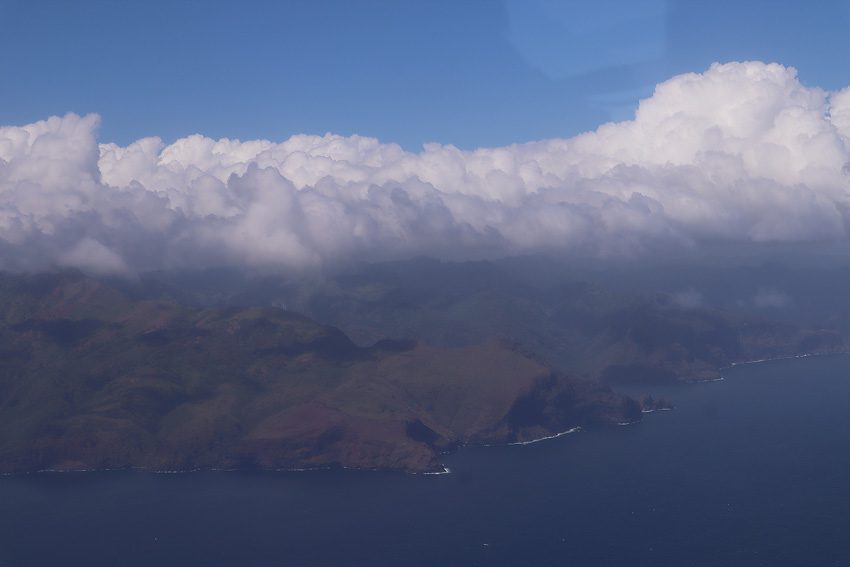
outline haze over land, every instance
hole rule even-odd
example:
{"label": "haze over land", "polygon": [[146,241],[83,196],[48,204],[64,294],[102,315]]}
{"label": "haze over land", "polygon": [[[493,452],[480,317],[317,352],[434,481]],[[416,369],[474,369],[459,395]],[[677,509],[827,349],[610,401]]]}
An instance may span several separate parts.
{"label": "haze over land", "polygon": [[[273,277],[241,289],[212,274],[201,274],[201,284],[151,279],[133,283],[118,279],[111,286],[76,272],[30,275],[0,275],[0,472],[126,468],[157,470],[345,467],[433,472],[442,470],[440,454],[461,444],[526,442],[580,428],[639,422],[642,412],[670,406],[649,396],[639,400],[612,391],[608,384],[639,386],[645,392],[660,384],[717,379],[720,367],[756,358],[847,350],[841,335],[833,330],[804,328],[705,309],[680,308],[666,301],[575,282],[542,287],[525,284],[496,264],[417,261],[373,266],[363,273],[344,276],[317,288],[314,281],[299,287]],[[341,328],[368,345],[358,346],[342,331],[272,305],[282,295],[295,301],[295,308]],[[217,308],[179,304],[175,295],[192,304],[214,288],[231,291]]]}
{"label": "haze over land", "polygon": [[299,135],[282,142],[212,140],[196,134],[166,146],[159,138],[146,138],[124,147],[97,141],[97,115],[53,117],[31,125],[0,127],[0,270],[29,271],[64,266],[102,274],[127,274],[159,269],[195,269],[221,266],[278,271],[334,267],[346,261],[403,258],[421,254],[462,259],[540,252],[613,258],[698,249],[707,243],[793,243],[846,242],[850,197],[850,87],[833,93],[799,83],[794,69],[775,64],[749,62],[714,65],[704,73],[679,75],[659,85],[652,96],[642,102],[633,121],[609,124],[577,137],[471,151],[431,144],[416,154],[371,138]]}

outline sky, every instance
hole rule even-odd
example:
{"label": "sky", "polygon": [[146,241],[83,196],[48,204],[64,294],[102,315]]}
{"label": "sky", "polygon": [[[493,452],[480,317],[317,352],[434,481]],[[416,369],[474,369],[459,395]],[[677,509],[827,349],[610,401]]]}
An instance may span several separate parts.
{"label": "sky", "polygon": [[99,113],[101,141],[123,144],[154,134],[169,142],[197,132],[213,138],[284,140],[294,134],[360,134],[416,151],[426,142],[452,144],[465,149],[572,136],[608,121],[631,118],[639,100],[650,95],[655,85],[679,73],[704,71],[713,62],[757,60],[797,67],[801,82],[832,90],[850,84],[850,68],[843,59],[850,50],[850,1],[702,0],[584,0],[346,1],[92,0],[75,2],[43,0],[0,0],[0,124],[27,124],[52,115]]}
{"label": "sky", "polygon": [[426,255],[459,260],[529,254],[616,258],[701,250],[705,245],[848,244],[850,237],[850,87],[848,2],[823,0],[815,7],[789,2],[548,1],[434,2],[28,2],[0,1],[0,270],[30,271],[71,267],[94,273],[132,274],[150,270],[232,267],[263,271],[324,270],[355,261],[373,261]]}

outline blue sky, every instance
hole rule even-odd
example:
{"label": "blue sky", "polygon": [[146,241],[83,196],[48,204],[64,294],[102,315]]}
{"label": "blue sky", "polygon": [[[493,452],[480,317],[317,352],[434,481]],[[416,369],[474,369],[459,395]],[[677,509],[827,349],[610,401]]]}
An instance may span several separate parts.
{"label": "blue sky", "polygon": [[610,120],[628,118],[640,98],[650,94],[654,84],[681,72],[705,70],[712,61],[758,59],[797,67],[803,83],[833,89],[850,85],[850,67],[844,59],[850,51],[850,0],[825,0],[815,3],[774,0],[698,0],[570,1],[538,0],[415,2],[365,1],[289,2],[277,1],[79,1],[0,0],[0,124],[24,124],[56,114],[97,112],[102,115],[101,140],[123,143],[154,134],[168,141],[197,132],[213,137],[284,139],[296,133],[364,134],[413,149],[430,140],[469,148],[572,135]]}

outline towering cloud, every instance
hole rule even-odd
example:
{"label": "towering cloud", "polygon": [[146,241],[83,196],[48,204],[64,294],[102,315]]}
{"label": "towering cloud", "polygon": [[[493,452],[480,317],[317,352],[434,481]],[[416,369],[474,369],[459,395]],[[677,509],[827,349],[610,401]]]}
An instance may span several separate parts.
{"label": "towering cloud", "polygon": [[123,272],[173,267],[238,266],[272,269],[311,268],[350,259],[375,259],[425,253],[461,257],[536,251],[606,255],[629,254],[712,241],[746,242],[842,240],[850,214],[850,89],[832,93],[802,85],[791,67],[750,62],[713,65],[706,73],[681,75],[659,85],[651,98],[642,101],[633,121],[609,124],[577,137],[470,151],[429,143],[417,154],[371,138],[297,135],[283,142],[214,140],[196,134],[167,146],[157,138],[144,138],[125,147],[97,143],[98,116],[67,115],[20,127],[0,127],[0,269],[39,269],[51,266],[75,266],[94,272]]}

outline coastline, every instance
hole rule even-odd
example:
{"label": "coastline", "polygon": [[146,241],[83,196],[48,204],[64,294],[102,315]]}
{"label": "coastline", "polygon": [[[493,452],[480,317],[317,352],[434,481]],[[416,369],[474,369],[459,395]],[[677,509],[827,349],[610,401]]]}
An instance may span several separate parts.
{"label": "coastline", "polygon": [[[806,353],[794,355],[790,355],[773,357],[729,363],[731,364],[720,368],[719,371],[728,370],[738,366],[785,360],[826,356],[833,356],[850,355],[850,352],[846,351],[839,352],[822,352]],[[717,379],[705,380],[705,382],[720,381],[725,379],[721,377]]]}
{"label": "coastline", "polygon": [[[243,469],[221,468],[194,468],[182,470],[149,470],[141,468],[128,467],[122,468],[88,469],[43,469],[32,471],[8,472],[0,473],[0,477],[7,477],[23,475],[48,474],[62,474],[123,471],[128,472],[140,472],[152,474],[188,474],[204,472],[236,472]],[[288,473],[311,472],[338,468],[342,470],[385,472],[402,472],[406,474],[428,476],[437,476],[451,474],[451,469],[441,463],[442,470],[420,471],[393,469],[324,466],[314,467],[275,469],[255,469],[259,472]],[[820,353],[807,353],[734,362],[727,366],[719,368],[720,372],[740,366],[769,362],[825,356],[831,356],[850,355],[850,352],[824,352]],[[514,446],[530,445],[564,436],[582,431],[582,426],[576,426],[557,433],[525,441],[516,441],[508,443],[488,443],[469,445],[483,447]],[[674,408],[664,408],[642,409],[640,414],[648,414],[663,411],[670,411]],[[691,383],[716,382],[725,381],[725,376],[712,379],[696,381]],[[638,424],[642,421],[638,420],[616,423],[617,426],[626,426]]]}
{"label": "coastline", "polygon": [[[552,435],[526,441],[511,442],[504,445],[509,446],[528,445],[551,439],[554,439],[565,435],[578,432],[582,430],[581,426],[576,426],[566,430]],[[488,446],[494,446],[492,445],[485,445]]]}

